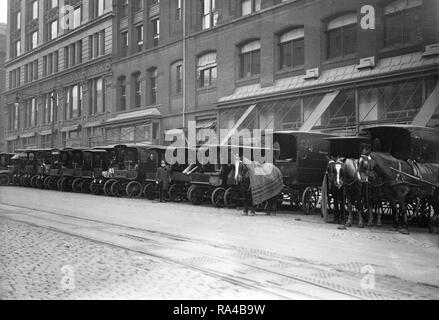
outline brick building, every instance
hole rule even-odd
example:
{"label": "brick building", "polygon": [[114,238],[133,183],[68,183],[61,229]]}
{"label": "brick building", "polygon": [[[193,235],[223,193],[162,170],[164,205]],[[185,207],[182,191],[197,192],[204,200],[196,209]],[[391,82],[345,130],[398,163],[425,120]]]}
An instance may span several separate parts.
{"label": "brick building", "polygon": [[[93,1],[82,0],[82,12],[74,15],[82,24],[46,43],[39,37],[40,45],[29,53],[36,24],[44,35],[51,26],[49,15],[40,8],[44,21],[30,22],[23,15],[21,31],[16,31],[12,22],[8,43],[8,77],[9,129],[7,139],[10,145],[29,145],[26,137],[36,132],[34,144],[42,142],[44,135],[52,132],[50,126],[44,125],[45,94],[58,87],[58,112],[56,124],[56,145],[71,143],[91,145],[131,142],[164,143],[164,133],[175,128],[185,128],[190,120],[195,121],[197,129],[246,128],[312,130],[355,133],[364,125],[379,123],[410,123],[433,126],[439,126],[438,93],[439,42],[439,2],[434,0],[341,0],[333,1],[311,0],[130,0],[119,0],[103,2],[104,14],[98,19],[89,19]],[[20,104],[13,103],[20,92],[33,91],[44,95],[37,102],[40,119],[32,130],[22,129],[24,119],[18,117],[20,128],[16,129],[17,120],[12,116]],[[58,72],[47,79],[39,68],[38,79],[30,83],[23,80],[30,65],[37,57],[42,61],[51,49],[58,48]],[[66,111],[71,109],[65,83],[69,79],[71,85],[82,83],[81,116],[74,112],[65,120]],[[72,68],[64,69],[66,48],[82,40],[83,62]],[[99,30],[105,30],[104,56],[90,60],[89,42]],[[32,3],[24,0],[9,2],[10,18],[14,21],[19,10],[25,12]],[[95,83],[92,78],[100,71],[104,81]],[[106,88],[93,99],[94,88]],[[18,68],[21,76],[20,84],[15,76]],[[22,55],[14,57],[20,48]]]}
{"label": "brick building", "polygon": [[[3,93],[5,89],[5,72],[4,65],[6,58],[6,53],[7,47],[6,49],[7,42],[6,40],[7,28],[6,24],[0,24],[0,110],[3,110],[5,104],[4,99]],[[0,113],[0,152],[6,151],[5,138],[6,127],[5,126],[5,117]]]}

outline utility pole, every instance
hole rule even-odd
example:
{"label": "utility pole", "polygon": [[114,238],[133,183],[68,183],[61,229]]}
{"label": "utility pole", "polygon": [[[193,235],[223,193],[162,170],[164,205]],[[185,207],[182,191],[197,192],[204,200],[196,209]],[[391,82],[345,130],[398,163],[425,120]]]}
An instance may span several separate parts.
{"label": "utility pole", "polygon": [[52,118],[51,127],[51,146],[53,150],[55,147],[55,125],[57,117],[57,110],[58,106],[57,106],[54,92],[52,92],[50,97],[51,105],[51,114]]}

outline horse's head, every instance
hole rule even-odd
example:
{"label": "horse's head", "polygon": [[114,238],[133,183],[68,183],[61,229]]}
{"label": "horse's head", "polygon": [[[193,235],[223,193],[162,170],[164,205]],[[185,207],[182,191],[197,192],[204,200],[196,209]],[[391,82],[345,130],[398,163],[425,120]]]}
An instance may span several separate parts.
{"label": "horse's head", "polygon": [[375,165],[376,164],[371,155],[366,155],[362,154],[358,162],[358,170],[360,178],[362,182],[368,182],[370,179],[372,177]]}
{"label": "horse's head", "polygon": [[328,178],[331,185],[333,185],[339,189],[343,187],[346,169],[345,158],[341,158],[337,157],[338,158],[332,158],[328,161],[327,170]]}

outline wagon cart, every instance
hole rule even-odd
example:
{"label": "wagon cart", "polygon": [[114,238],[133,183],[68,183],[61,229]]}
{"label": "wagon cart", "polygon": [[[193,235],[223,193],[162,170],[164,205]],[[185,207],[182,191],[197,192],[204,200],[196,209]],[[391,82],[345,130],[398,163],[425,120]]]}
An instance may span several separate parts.
{"label": "wagon cart", "polygon": [[12,158],[14,157],[14,154],[7,153],[4,153],[0,154],[0,186],[5,186],[10,184],[12,180],[12,168],[13,162]]}
{"label": "wagon cart", "polygon": [[148,154],[149,156],[148,146],[142,145],[120,145],[115,147],[118,151],[118,156],[115,162],[110,169],[111,179],[106,182],[104,188],[107,195],[117,197],[128,196],[136,198],[141,197],[143,192],[143,186],[145,179],[146,169],[148,165]]}
{"label": "wagon cart", "polygon": [[175,202],[182,202],[188,200],[188,193],[191,186],[191,179],[190,175],[195,168],[193,161],[189,161],[189,152],[193,152],[197,149],[186,147],[168,147],[168,152],[173,152],[175,157],[180,152],[184,152],[184,157],[185,161],[175,163],[171,165],[171,182],[168,194],[170,201]]}
{"label": "wagon cart", "polygon": [[63,157],[63,151],[58,149],[52,149],[49,156],[46,170],[48,173],[43,182],[44,188],[48,190],[57,190],[57,185],[58,181],[62,178],[62,172],[61,174],[62,165],[61,161]]}
{"label": "wagon cart", "polygon": [[273,133],[273,142],[275,158],[274,164],[282,171],[285,187],[283,193],[283,200],[288,203],[292,211],[300,210],[307,214],[316,210],[319,205],[321,192],[321,186],[326,170],[330,144],[327,138],[334,137],[333,135],[320,133],[295,131],[277,131]]}
{"label": "wagon cart", "polygon": [[224,198],[227,188],[231,185],[228,184],[228,175],[232,169],[231,149],[227,146],[213,145],[206,145],[195,149],[198,154],[197,164],[192,166],[193,168],[190,177],[191,184],[187,193],[187,197],[194,205],[198,205],[202,203],[210,203],[216,207],[222,207],[225,205]]}
{"label": "wagon cart", "polygon": [[63,192],[72,191],[72,186],[74,179],[81,178],[84,155],[83,152],[86,149],[78,148],[65,148],[61,154],[61,164],[62,162],[61,173],[62,177],[58,180],[57,185],[58,190]]}
{"label": "wagon cart", "polygon": [[[147,161],[144,169],[145,171],[145,177],[141,191],[146,199],[153,200],[159,198],[159,185],[157,182],[157,171],[160,166],[162,161],[166,161],[166,153],[167,147],[163,146],[148,146],[147,155]],[[131,189],[126,191],[131,193],[135,186],[131,186]],[[138,189],[134,189],[134,193],[136,193]]]}
{"label": "wagon cart", "polygon": [[45,178],[49,176],[49,169],[48,165],[50,162],[51,154],[52,150],[50,149],[39,149],[35,151],[36,163],[36,170],[35,174],[31,177],[30,183],[31,187],[43,189],[44,187],[44,182]]}
{"label": "wagon cart", "polygon": [[95,193],[95,181],[103,178],[103,172],[108,171],[108,151],[103,149],[91,149],[89,150],[84,150],[82,158],[83,162],[81,167],[78,173],[81,176],[75,178],[72,183],[72,191],[78,193]]}
{"label": "wagon cart", "polygon": [[31,187],[31,180],[33,176],[37,174],[37,161],[36,157],[39,150],[33,149],[19,149],[15,152],[25,155],[24,159],[24,165],[21,172],[16,174],[15,181],[18,181],[18,185],[25,187]]}
{"label": "wagon cart", "polygon": [[[382,125],[370,126],[363,129],[368,135],[372,152],[389,154],[401,163],[408,164],[411,169],[411,173],[404,172],[396,166],[389,169],[396,175],[399,184],[404,184],[410,187],[411,191],[406,198],[406,210],[409,221],[417,221],[419,225],[423,225],[430,220],[434,213],[434,205],[438,199],[434,187],[421,181],[428,181],[435,186],[439,181],[439,176],[438,172],[439,164],[439,130],[433,128],[410,125]],[[387,214],[391,213],[390,206],[386,201],[382,201],[377,208],[381,214]],[[375,189],[382,189],[383,186],[376,186]]]}

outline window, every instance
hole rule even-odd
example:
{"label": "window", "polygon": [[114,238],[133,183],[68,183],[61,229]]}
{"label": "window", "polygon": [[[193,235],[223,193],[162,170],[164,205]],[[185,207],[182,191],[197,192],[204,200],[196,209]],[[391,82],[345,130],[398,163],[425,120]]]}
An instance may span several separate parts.
{"label": "window", "polygon": [[183,67],[181,64],[176,66],[176,93],[182,93],[183,79]]}
{"label": "window", "polygon": [[89,58],[90,60],[94,58],[96,58],[105,54],[105,30],[101,30],[103,31],[96,33],[93,35],[89,36]]}
{"label": "window", "polygon": [[105,9],[109,7],[111,3],[111,0],[91,0],[90,7],[90,17],[95,18],[104,14]]}
{"label": "window", "polygon": [[304,65],[304,29],[300,28],[289,31],[281,35],[279,41],[279,70],[300,66]]}
{"label": "window", "polygon": [[422,39],[422,19],[421,10],[423,2],[422,0],[405,0],[403,1],[399,0],[390,4],[384,8],[384,46],[389,46],[411,44],[419,43]]}
{"label": "window", "polygon": [[16,30],[20,30],[21,28],[21,11],[17,11],[19,12],[16,12],[15,17],[15,24]]}
{"label": "window", "polygon": [[119,103],[118,110],[122,111],[125,110],[126,110],[126,79],[125,77],[121,77],[118,79],[119,95]]}
{"label": "window", "polygon": [[121,16],[122,18],[127,16],[128,14],[129,4],[129,0],[118,0],[121,2],[122,6]]}
{"label": "window", "polygon": [[43,121],[44,124],[48,124],[53,122],[54,118],[54,111],[58,104],[58,95],[54,92],[52,93],[44,95]]}
{"label": "window", "polygon": [[218,16],[218,12],[216,9],[216,0],[201,0],[202,10],[202,29],[208,29],[217,25]]}
{"label": "window", "polygon": [[328,59],[330,59],[347,56],[356,52],[357,42],[357,16],[356,12],[351,14],[344,15],[335,19],[328,23],[327,28],[327,55]]}
{"label": "window", "polygon": [[29,128],[37,126],[37,100],[34,98],[26,101],[25,112],[25,128]]}
{"label": "window", "polygon": [[152,19],[153,31],[153,44],[154,46],[158,46],[160,37],[160,20],[158,19],[154,19],[153,21]]}
{"label": "window", "polygon": [[261,9],[261,0],[242,0],[241,3],[241,15],[243,16],[248,15],[254,12],[260,11]]}
{"label": "window", "polygon": [[38,2],[39,1],[35,0],[31,3],[31,20],[39,19],[38,18]]}
{"label": "window", "polygon": [[141,76],[140,72],[137,72],[132,75],[132,79],[133,87],[132,86],[134,101],[134,108],[140,108],[141,106],[141,80],[140,76]]}
{"label": "window", "polygon": [[240,54],[240,78],[246,78],[256,76],[260,74],[260,49],[261,45],[259,40],[248,43],[241,47]]}
{"label": "window", "polygon": [[134,3],[133,5],[133,9],[135,12],[143,10],[143,0],[134,0],[133,3]]}
{"label": "window", "polygon": [[64,119],[66,120],[73,119],[77,118],[81,116],[82,112],[83,93],[81,85],[76,85],[65,88],[65,98],[66,100],[64,112]]}
{"label": "window", "polygon": [[104,82],[103,78],[98,78],[89,81],[89,114],[100,114],[104,112],[105,110],[105,101]]}
{"label": "window", "polygon": [[137,52],[138,52],[142,51],[144,42],[144,30],[143,25],[140,25],[136,27],[136,31],[137,47]]}
{"label": "window", "polygon": [[74,29],[80,26],[81,24],[82,15],[82,11],[81,7],[77,7],[79,8],[74,9],[73,18],[73,29]]}
{"label": "window", "polygon": [[46,5],[45,6],[46,10],[50,10],[55,8],[58,7],[58,0],[45,0]]}
{"label": "window", "polygon": [[158,74],[157,69],[155,68],[153,68],[148,71],[149,79],[149,105],[156,105],[157,103],[157,97],[158,93],[157,86],[158,80],[157,82]]}
{"label": "window", "polygon": [[217,56],[215,52],[213,53],[209,53],[202,56],[198,58],[197,69],[197,75],[198,83],[200,88],[212,86],[216,85],[217,77]]}
{"label": "window", "polygon": [[57,38],[58,34],[58,20],[54,20],[48,24],[47,39],[49,41],[54,39]]}
{"label": "window", "polygon": [[128,31],[125,31],[121,33],[121,56],[123,57],[127,56],[128,52],[128,47],[129,43],[128,36]]}
{"label": "window", "polygon": [[17,40],[15,43],[14,50],[14,56],[17,57],[21,55],[21,40]]}
{"label": "window", "polygon": [[34,31],[31,36],[31,44],[30,48],[31,50],[36,48],[38,45],[38,31]]}
{"label": "window", "polygon": [[177,21],[183,20],[182,19],[182,0],[175,0],[176,4],[176,17],[175,17]]}

